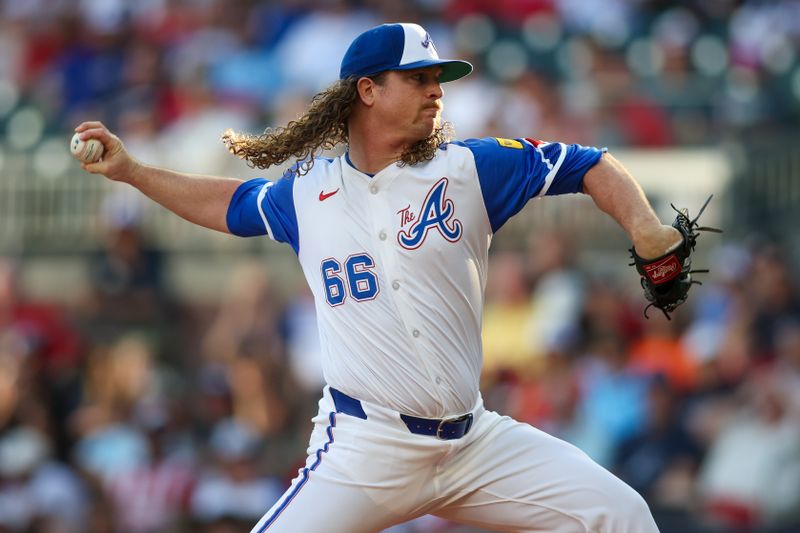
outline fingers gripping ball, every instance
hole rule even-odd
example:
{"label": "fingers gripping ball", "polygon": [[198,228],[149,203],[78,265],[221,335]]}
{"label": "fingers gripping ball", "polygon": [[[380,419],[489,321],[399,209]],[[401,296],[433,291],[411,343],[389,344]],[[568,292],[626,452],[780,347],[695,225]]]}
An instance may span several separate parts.
{"label": "fingers gripping ball", "polygon": [[70,144],[70,151],[75,158],[85,163],[93,163],[99,161],[103,154],[104,150],[103,144],[97,139],[89,139],[85,141],[81,140],[77,132],[72,138]]}
{"label": "fingers gripping ball", "polygon": [[711,199],[711,195],[706,201],[695,218],[690,220],[687,210],[679,210],[672,206],[678,214],[672,225],[682,234],[683,239],[679,244],[664,255],[654,259],[644,259],[639,256],[634,248],[630,249],[633,263],[641,277],[641,283],[645,297],[650,302],[645,311],[645,318],[650,307],[657,307],[669,319],[672,312],[687,299],[691,285],[702,283],[691,278],[693,273],[709,272],[706,270],[691,270],[691,256],[694,251],[700,231],[722,232],[718,229],[698,226],[697,221]]}

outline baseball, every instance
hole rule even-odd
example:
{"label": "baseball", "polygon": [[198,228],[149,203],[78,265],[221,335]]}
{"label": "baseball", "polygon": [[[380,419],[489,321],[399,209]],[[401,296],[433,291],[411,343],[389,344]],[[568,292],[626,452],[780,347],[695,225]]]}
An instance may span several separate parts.
{"label": "baseball", "polygon": [[104,150],[103,144],[97,139],[90,139],[86,141],[81,140],[77,132],[72,138],[70,144],[70,151],[75,158],[85,163],[92,163],[96,162],[102,157]]}

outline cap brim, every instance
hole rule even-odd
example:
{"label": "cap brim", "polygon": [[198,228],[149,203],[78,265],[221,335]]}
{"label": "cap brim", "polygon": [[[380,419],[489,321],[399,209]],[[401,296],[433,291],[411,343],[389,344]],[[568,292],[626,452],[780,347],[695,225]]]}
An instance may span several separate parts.
{"label": "cap brim", "polygon": [[453,81],[461,78],[471,73],[474,67],[468,62],[460,60],[430,59],[411,63],[393,68],[390,70],[408,70],[433,66],[439,66],[443,69],[439,79],[440,83]]}

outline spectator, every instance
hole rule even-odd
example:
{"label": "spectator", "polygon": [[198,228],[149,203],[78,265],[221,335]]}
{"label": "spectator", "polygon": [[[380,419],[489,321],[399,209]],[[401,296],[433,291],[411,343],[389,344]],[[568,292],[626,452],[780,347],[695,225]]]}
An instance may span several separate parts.
{"label": "spectator", "polygon": [[756,336],[756,345],[759,349],[755,356],[760,360],[774,358],[776,332],[785,320],[800,320],[800,295],[798,294],[790,257],[787,250],[773,244],[765,244],[754,251],[751,268],[748,278],[754,282],[749,285],[748,300],[754,313],[753,320],[753,330]]}
{"label": "spectator", "polygon": [[114,518],[118,530],[133,533],[152,533],[174,529],[180,526],[188,511],[189,500],[194,483],[193,465],[169,447],[171,434],[171,422],[169,412],[165,405],[155,405],[141,411],[137,418],[148,445],[146,459],[129,469],[123,469],[112,475],[105,481],[105,489],[113,506]]}
{"label": "spectator", "polygon": [[294,298],[287,307],[284,318],[288,363],[293,379],[307,396],[316,398],[325,383],[323,375],[320,341],[317,326],[314,302],[309,289],[303,284],[297,284],[302,286],[297,288]]}
{"label": "spectator", "polygon": [[530,299],[531,312],[527,330],[534,353],[545,353],[551,351],[559,351],[565,348],[575,346],[578,340],[580,315],[583,305],[584,283],[582,274],[574,267],[570,240],[564,235],[552,230],[552,232],[532,232],[529,247],[530,270],[529,275],[535,284]]}
{"label": "spectator", "polygon": [[1,364],[9,371],[0,378],[5,383],[7,395],[0,401],[0,429],[19,414],[18,409],[39,412],[37,426],[51,430],[55,440],[53,454],[65,459],[69,438],[64,422],[78,406],[79,384],[79,366],[82,362],[81,341],[75,329],[66,320],[61,309],[51,303],[29,301],[23,295],[18,271],[12,262],[0,257],[0,356],[5,362]]}
{"label": "spectator", "polygon": [[763,371],[752,375],[745,386],[746,403],[738,416],[733,419],[711,446],[701,468],[699,487],[706,513],[728,527],[745,528],[779,524],[783,521],[797,518],[797,510],[800,506],[800,427],[790,411],[790,392],[780,387],[780,381],[773,371]]}
{"label": "spectator", "polygon": [[217,424],[211,434],[210,445],[213,464],[204,468],[191,501],[192,516],[209,531],[222,530],[225,523],[234,523],[244,528],[256,522],[262,515],[283,493],[284,487],[278,480],[260,474],[257,460],[259,451],[263,444],[257,433],[247,426],[228,418]]}
{"label": "spectator", "polygon": [[[323,89],[330,81],[338,77],[338,59],[344,55],[348,45],[364,28],[374,26],[377,22],[372,13],[350,8],[345,0],[328,0],[321,9],[310,12],[302,19],[294,23],[286,32],[282,40],[276,45],[275,54],[282,67],[285,78],[285,88],[292,92],[304,92],[312,95]],[[325,50],[326,54],[318,54],[318,50]]]}
{"label": "spectator", "polygon": [[283,348],[280,335],[276,326],[280,310],[276,295],[272,287],[269,272],[263,263],[252,260],[236,265],[230,276],[225,299],[221,304],[215,318],[203,340],[203,350],[206,358],[211,361],[229,361],[241,352],[243,345],[258,346],[266,360],[280,361]]}
{"label": "spectator", "polygon": [[90,267],[92,292],[86,305],[87,319],[86,328],[97,340],[107,342],[129,328],[137,328],[154,333],[160,332],[164,326],[167,297],[164,287],[162,257],[160,252],[148,244],[140,226],[143,207],[139,199],[135,199],[124,189],[119,189],[105,198],[103,208],[107,231],[104,249],[93,258]]}
{"label": "spectator", "polygon": [[663,375],[669,381],[671,386],[681,391],[689,391],[696,385],[698,368],[697,361],[687,350],[687,346],[681,342],[678,316],[673,320],[669,320],[655,310],[651,310],[651,318],[645,322],[642,336],[631,345],[629,365],[632,371],[644,375]]}
{"label": "spectator", "polygon": [[646,400],[649,377],[632,371],[628,363],[628,354],[625,343],[619,337],[607,335],[591,340],[586,353],[578,367],[577,378],[579,382],[580,397],[573,426],[566,437],[604,466],[612,467],[617,447],[624,441],[640,433],[646,424]]}
{"label": "spectator", "polygon": [[12,430],[2,433],[0,439],[0,529],[7,528],[12,531],[22,531],[30,528],[69,533],[83,532],[88,510],[89,501],[86,488],[80,479],[70,467],[50,458],[51,445],[46,436],[31,427],[19,426]]}
{"label": "spectator", "polygon": [[698,466],[702,457],[701,449],[681,424],[681,395],[670,386],[668,381],[662,377],[653,379],[648,389],[646,423],[640,432],[621,442],[616,451],[614,462],[616,473],[653,504],[661,507],[679,509],[688,513],[693,507],[692,491]]}
{"label": "spectator", "polygon": [[518,371],[538,364],[533,359],[540,355],[533,350],[526,336],[526,328],[530,319],[529,290],[526,281],[522,256],[518,252],[498,252],[490,258],[489,276],[487,283],[483,323],[484,362],[483,371],[484,378],[490,380],[497,374],[504,371]]}
{"label": "spectator", "polygon": [[18,346],[23,351],[20,355],[34,361],[33,366],[41,370],[54,381],[57,381],[77,365],[80,357],[80,346],[79,337],[66,321],[58,308],[46,302],[36,303],[28,301],[22,293],[19,271],[11,261],[0,257],[0,339]]}
{"label": "spectator", "polygon": [[270,283],[268,274],[260,263],[252,261],[238,265],[231,276],[230,289],[203,341],[203,350],[208,361],[222,366],[228,384],[233,413],[239,420],[245,420],[263,435],[272,434],[281,430],[287,418],[286,402],[291,384],[287,378],[286,361],[282,339],[279,330],[280,305]]}
{"label": "spectator", "polygon": [[794,321],[786,321],[777,332],[776,341],[776,374],[780,376],[781,388],[789,393],[791,418],[800,422],[800,322]]}
{"label": "spectator", "polygon": [[149,458],[149,446],[147,435],[136,425],[132,416],[138,403],[158,392],[158,373],[151,347],[139,337],[129,336],[120,339],[107,351],[99,348],[91,355],[87,364],[84,403],[73,415],[71,425],[77,440],[74,451],[76,464],[99,485],[103,485],[121,474],[147,465]]}

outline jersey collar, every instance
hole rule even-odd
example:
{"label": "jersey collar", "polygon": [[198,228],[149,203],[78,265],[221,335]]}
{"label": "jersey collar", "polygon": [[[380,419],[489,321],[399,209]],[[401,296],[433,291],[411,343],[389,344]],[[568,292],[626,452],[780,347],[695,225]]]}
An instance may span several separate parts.
{"label": "jersey collar", "polygon": [[372,178],[376,175],[374,174],[368,174],[370,173],[361,172],[352,162],[349,156],[349,151],[345,151],[344,156],[346,163],[351,167],[362,174],[363,174]]}

